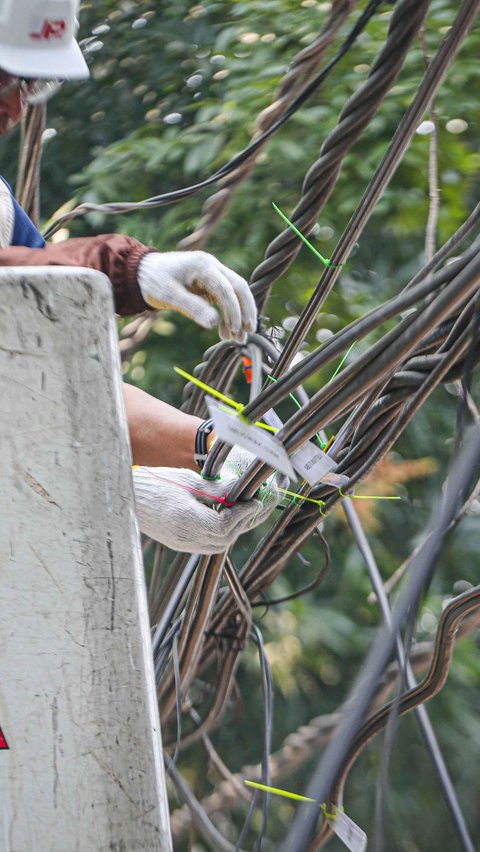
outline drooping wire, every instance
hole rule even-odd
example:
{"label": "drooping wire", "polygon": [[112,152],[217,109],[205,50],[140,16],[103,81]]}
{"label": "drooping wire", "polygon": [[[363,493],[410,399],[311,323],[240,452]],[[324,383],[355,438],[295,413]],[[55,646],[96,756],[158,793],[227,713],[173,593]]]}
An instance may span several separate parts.
{"label": "drooping wire", "polygon": [[251,608],[261,607],[268,608],[296,599],[309,593],[319,586],[328,572],[330,565],[330,549],[327,541],[317,528],[316,533],[322,544],[324,551],[324,563],[314,580],[302,588],[290,594],[278,598],[272,599],[264,598],[260,601],[251,603]]}
{"label": "drooping wire", "polygon": [[169,632],[161,644],[159,645],[154,654],[154,665],[155,677],[157,685],[160,681],[166,665],[171,655],[173,643],[181,628],[183,620],[183,614],[173,623]]}
{"label": "drooping wire", "polygon": [[169,601],[156,627],[152,641],[154,657],[155,659],[157,654],[170,632],[171,624],[175,614],[190,583],[197,569],[200,559],[199,554],[194,554],[189,557],[186,565],[176,585],[174,594]]}
{"label": "drooping wire", "polygon": [[[262,634],[258,626],[254,624],[251,629],[251,636],[258,649],[264,707],[264,744],[261,764],[262,768],[262,775],[261,780],[263,784],[270,785],[270,759],[273,713],[273,686],[270,666],[265,652]],[[247,815],[237,842],[236,851],[240,849],[248,833],[259,798],[259,791],[256,791],[251,801]],[[262,823],[259,835],[255,845],[256,852],[261,852],[262,843],[265,836],[268,816],[269,794],[264,794]]]}
{"label": "drooping wire", "polygon": [[171,764],[175,765],[177,760],[182,736],[182,701],[180,668],[178,650],[178,632],[176,632],[173,637],[171,650],[174,676],[175,686],[176,708],[176,737],[175,748]]}
{"label": "drooping wire", "polygon": [[164,750],[164,758],[166,765],[168,774],[171,779],[180,798],[188,807],[192,816],[193,822],[205,841],[209,844],[209,848],[215,849],[219,852],[241,852],[238,847],[234,848],[220,833],[214,825],[197,799],[192,792],[180,773],[175,766],[167,752]]}
{"label": "drooping wire", "polygon": [[454,454],[458,453],[463,441],[465,425],[466,415],[468,411],[468,399],[470,392],[472,383],[473,369],[475,365],[475,349],[479,338],[480,326],[480,299],[477,294],[474,298],[474,311],[472,337],[465,359],[465,370],[461,380],[461,388],[463,393],[463,397],[457,409]]}
{"label": "drooping wire", "polygon": [[[420,683],[416,683],[403,694],[400,701],[399,714],[403,715],[411,711],[424,709],[424,704],[436,696],[446,683],[451,665],[453,654],[461,622],[474,614],[478,616],[465,628],[469,633],[477,622],[480,605],[480,586],[475,586],[449,601],[442,612],[434,641],[433,653],[430,659],[428,672]],[[331,800],[339,803],[343,802],[343,793],[348,774],[366,746],[386,727],[395,698],[372,712],[361,726],[352,743],[345,761],[330,794]],[[312,848],[321,848],[330,835],[332,830],[329,824],[324,822],[313,842]],[[473,847],[466,832],[464,847],[469,852],[475,852]]]}
{"label": "drooping wire", "polygon": [[[411,564],[409,583],[394,610],[391,627],[385,627],[380,630],[357,679],[342,720],[333,739],[325,750],[308,789],[307,795],[312,795],[320,802],[327,799],[361,723],[370,704],[379,678],[394,649],[395,637],[405,623],[412,606],[416,606],[425,586],[431,576],[446,533],[463,500],[465,492],[480,464],[480,429],[475,428],[449,474],[443,499],[440,508],[435,507],[429,526],[434,533],[427,538]],[[291,852],[308,847],[315,831],[317,815],[300,806],[285,842],[281,848],[282,852]]]}
{"label": "drooping wire", "polygon": [[154,208],[169,205],[196,194],[227,176],[237,169],[295,114],[298,110],[319,87],[333,69],[351,48],[385,0],[369,0],[368,4],[332,59],[313,79],[275,121],[275,122],[238,154],[211,176],[197,183],[184,188],[153,196],[140,202],[113,202],[104,204],[82,203],[72,211],[56,219],[44,234],[46,239],[52,236],[60,227],[78,216],[91,211],[96,211],[108,214],[121,214],[140,209]]}

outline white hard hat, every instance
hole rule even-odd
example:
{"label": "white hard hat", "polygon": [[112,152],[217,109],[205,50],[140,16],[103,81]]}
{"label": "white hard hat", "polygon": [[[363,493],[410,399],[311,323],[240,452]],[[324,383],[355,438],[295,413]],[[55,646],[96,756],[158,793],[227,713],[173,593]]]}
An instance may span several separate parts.
{"label": "white hard hat", "polygon": [[89,71],[80,49],[74,37],[76,32],[76,16],[79,0],[0,0],[0,67],[11,74],[27,78],[66,79],[77,79],[89,77]]}

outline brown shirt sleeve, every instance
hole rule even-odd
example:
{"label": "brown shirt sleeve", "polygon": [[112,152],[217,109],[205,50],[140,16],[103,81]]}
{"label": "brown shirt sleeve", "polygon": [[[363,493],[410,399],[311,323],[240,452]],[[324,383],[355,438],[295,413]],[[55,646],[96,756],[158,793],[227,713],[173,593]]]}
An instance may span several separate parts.
{"label": "brown shirt sleeve", "polygon": [[139,313],[151,308],[144,301],[137,279],[137,267],[144,255],[156,250],[145,246],[133,238],[117,234],[108,234],[94,237],[70,239],[59,243],[47,243],[44,248],[28,248],[18,246],[0,249],[0,266],[76,266],[96,269],[107,275],[112,282],[116,312],[123,316]]}

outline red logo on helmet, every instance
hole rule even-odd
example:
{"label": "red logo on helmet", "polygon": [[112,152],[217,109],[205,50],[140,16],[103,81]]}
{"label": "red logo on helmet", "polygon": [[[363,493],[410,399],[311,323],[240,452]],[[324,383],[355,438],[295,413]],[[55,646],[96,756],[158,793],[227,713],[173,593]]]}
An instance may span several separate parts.
{"label": "red logo on helmet", "polygon": [[30,33],[30,38],[37,40],[42,40],[61,39],[66,29],[66,21],[62,19],[45,19],[41,25],[39,31]]}
{"label": "red logo on helmet", "polygon": [[0,750],[4,750],[9,749],[5,736],[4,736],[1,727],[0,730]]}

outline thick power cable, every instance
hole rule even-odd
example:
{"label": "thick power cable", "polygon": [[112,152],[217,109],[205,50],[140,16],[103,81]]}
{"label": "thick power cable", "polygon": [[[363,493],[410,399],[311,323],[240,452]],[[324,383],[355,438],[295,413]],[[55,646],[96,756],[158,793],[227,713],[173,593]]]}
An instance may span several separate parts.
{"label": "thick power cable", "polygon": [[[290,218],[297,228],[307,236],[315,224],[319,213],[329,198],[337,181],[343,161],[351,148],[373,119],[401,70],[414,39],[418,33],[428,10],[430,0],[401,0],[394,9],[385,43],[373,65],[365,83],[353,94],[342,111],[337,124],[323,143],[318,160],[310,168],[304,180],[301,199]],[[288,226],[267,248],[265,258],[253,272],[250,283],[260,311],[265,304],[272,285],[290,266],[302,246],[302,241]]]}
{"label": "thick power cable", "polygon": [[[446,484],[445,494],[441,504],[433,513],[429,526],[434,534],[428,538],[411,564],[409,574],[409,583],[393,612],[391,627],[385,627],[380,630],[352,691],[350,701],[334,738],[327,747],[306,793],[320,803],[328,800],[330,792],[368,708],[377,683],[394,649],[395,639],[413,608],[417,608],[424,588],[431,575],[448,527],[462,503],[462,497],[480,463],[480,430],[472,431],[467,447],[455,464]],[[282,852],[296,852],[300,849],[307,849],[315,831],[318,814],[301,805],[282,848]]]}
{"label": "thick power cable", "polygon": [[[350,770],[368,743],[388,725],[389,717],[396,704],[399,715],[403,715],[431,700],[443,687],[447,679],[457,636],[460,625],[463,619],[476,613],[478,619],[478,610],[480,606],[480,587],[476,586],[453,599],[448,603],[441,615],[435,639],[434,652],[428,673],[419,684],[405,692],[400,699],[395,698],[369,716],[356,735],[343,766],[330,795],[332,801],[342,802],[343,790]],[[331,834],[330,826],[324,823],[313,843],[313,849],[318,850]]]}
{"label": "thick power cable", "polygon": [[64,226],[73,219],[90,212],[101,212],[107,214],[121,214],[143,209],[153,209],[171,204],[197,193],[201,190],[214,184],[236,170],[264,144],[308,99],[318,88],[330,72],[349,50],[384,0],[370,0],[366,8],[331,61],[303,90],[300,94],[272,125],[242,151],[211,176],[196,184],[180,189],[157,195],[139,202],[113,202],[104,204],[89,202],[84,202],[68,213],[56,219],[44,234],[45,238],[51,237],[60,227]]}
{"label": "thick power cable", "polygon": [[[463,849],[467,852],[475,852],[473,844],[446,765],[426,709],[423,705],[419,705],[414,711],[417,717],[427,749],[434,764],[448,809],[456,828]],[[356,511],[350,498],[347,498],[341,503],[353,535],[365,563],[373,589],[376,595],[384,623],[392,630],[392,612],[389,601],[383,587],[381,576],[375,558]],[[406,659],[400,635],[396,635],[396,652],[400,670],[405,672],[408,689],[416,689],[417,683],[411,665]]]}
{"label": "thick power cable", "polygon": [[[240,573],[242,582],[250,598],[254,599],[264,587],[269,585],[283,569],[289,560],[303,545],[318,523],[318,509],[313,508],[311,503],[300,508],[292,503],[277,521],[271,531],[266,535]],[[460,352],[468,348],[470,329],[466,329],[453,345],[451,350],[427,377],[424,383],[415,393],[402,411],[393,418],[390,426],[386,428],[385,433],[373,444],[373,452],[370,450],[365,461],[361,458],[357,466],[350,470],[348,463],[348,456],[339,469],[341,473],[345,469],[353,480],[363,477],[370,468],[391,446],[429,394],[449,368],[449,364],[455,360]],[[337,491],[327,500],[328,490],[326,486],[313,492],[312,496],[325,500],[324,512],[331,510],[341,497]],[[230,607],[228,602],[222,602],[215,615],[213,622],[216,630],[222,630],[221,624],[229,617]]]}
{"label": "thick power cable", "polygon": [[[349,404],[353,404],[369,388],[381,379],[386,370],[390,370],[401,362],[436,325],[445,319],[455,306],[477,289],[480,278],[480,261],[477,255],[471,260],[435,298],[421,310],[407,317],[394,329],[346,368],[331,382],[316,393],[307,405],[293,415],[277,435],[290,452],[330,422]],[[287,391],[291,393],[294,385],[302,384],[311,373],[313,364],[318,368],[323,359],[328,356],[329,343],[315,354],[315,358],[306,358],[276,384],[268,386],[254,406],[245,406],[245,415],[257,419],[269,408],[277,404]],[[235,500],[242,494],[247,483],[253,488],[257,487],[260,475],[260,465],[250,468],[234,486],[229,497]],[[221,449],[214,446],[207,461],[206,468],[207,475],[212,475],[217,457]],[[403,293],[401,301],[432,282],[434,278]]]}
{"label": "thick power cable", "polygon": [[[286,385],[278,389],[278,398],[285,398],[287,391]],[[295,386],[301,383],[302,379],[300,373],[295,376]],[[268,564],[270,560],[268,558],[264,568],[268,570]],[[448,279],[448,274],[445,274],[444,283],[446,283]],[[268,402],[266,397],[261,401],[265,404]],[[391,369],[385,365],[385,370]],[[222,371],[226,374],[223,367]],[[442,276],[440,274],[439,278]]]}
{"label": "thick power cable", "polygon": [[[332,265],[325,270],[314,293],[302,313],[275,367],[273,374],[276,378],[283,373],[291,361],[310,330],[321,306],[331,291],[341,272],[341,266],[347,259],[353,247],[358,240],[383,193],[394,174],[423,117],[476,18],[480,8],[480,0],[465,0],[443,43],[432,60],[415,97],[401,121],[384,158],[370,182],[368,187],[345,230],[331,258]],[[263,299],[265,294],[256,293],[258,297]]]}
{"label": "thick power cable", "polygon": [[[330,11],[329,16],[317,38],[294,57],[286,74],[282,80],[275,100],[259,114],[255,124],[252,141],[270,127],[282,112],[293,102],[299,91],[314,75],[324,55],[341,27],[351,14],[358,0],[336,0]],[[202,249],[212,232],[226,212],[236,190],[250,176],[262,149],[257,147],[243,164],[222,180],[219,189],[204,202],[200,222],[193,233],[185,237],[179,244],[179,248],[186,250]]]}

